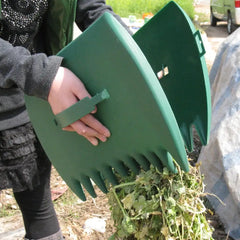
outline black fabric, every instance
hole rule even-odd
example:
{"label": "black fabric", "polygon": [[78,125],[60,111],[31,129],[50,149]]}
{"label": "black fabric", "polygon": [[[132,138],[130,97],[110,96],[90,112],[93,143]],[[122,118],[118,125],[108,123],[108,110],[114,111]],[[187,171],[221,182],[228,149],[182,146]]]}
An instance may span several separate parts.
{"label": "black fabric", "polygon": [[46,12],[48,5],[48,1],[44,0],[38,1],[40,0],[2,0],[2,7],[0,25],[0,37],[9,42],[14,46],[22,46],[34,53],[35,51],[33,44],[34,44],[34,40],[37,34],[45,12]]}
{"label": "black fabric", "polygon": [[114,13],[111,6],[107,5],[105,0],[78,0],[77,5],[76,15],[76,19],[75,21],[78,27],[83,31],[86,29],[96,20],[103,14],[107,12],[111,13],[125,28],[131,35],[133,34],[127,26],[121,19],[118,15]]}
{"label": "black fabric", "polygon": [[13,188],[15,198],[21,210],[26,231],[26,239],[39,239],[51,236],[51,239],[62,239],[59,225],[51,198],[50,184],[51,164],[40,144],[30,123],[25,124],[25,125],[8,130],[0,131],[0,182],[1,184],[0,189],[9,188]]}
{"label": "black fabric", "polygon": [[31,123],[24,124],[26,125],[7,130],[1,131],[0,132],[0,189],[12,188],[14,192],[17,192],[27,190],[27,189],[32,190],[40,184],[40,175],[48,169],[50,165],[50,163],[39,142],[32,127]]}
{"label": "black fabric", "polygon": [[[58,232],[58,240],[63,238],[59,236],[59,232],[60,228],[53,205],[51,198],[50,184],[50,180],[51,164],[49,163],[44,172],[40,172],[40,185],[32,190],[28,190],[20,192],[15,192],[14,195],[17,202],[21,210],[23,217],[26,233],[26,239],[39,239],[43,238],[48,237]],[[55,239],[54,237],[50,239]]]}
{"label": "black fabric", "polygon": [[0,37],[0,122],[0,130],[12,128],[29,122],[29,118],[25,107],[24,94],[33,95],[47,100],[48,95],[51,84],[61,63],[62,59],[56,56],[48,57],[44,53],[45,47],[42,40],[42,35],[38,34],[42,25],[42,21],[45,16],[46,11],[48,7],[48,0],[1,0]]}

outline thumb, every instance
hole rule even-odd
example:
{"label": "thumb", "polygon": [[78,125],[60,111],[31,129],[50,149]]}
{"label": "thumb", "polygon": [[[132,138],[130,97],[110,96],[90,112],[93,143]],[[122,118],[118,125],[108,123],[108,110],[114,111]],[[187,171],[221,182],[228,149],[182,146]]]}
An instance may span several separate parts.
{"label": "thumb", "polygon": [[[79,78],[79,81],[73,89],[73,93],[76,97],[77,99],[81,100],[87,97],[89,98],[93,98],[92,97],[89,93],[84,85],[80,80]],[[97,108],[95,106],[95,108],[91,113],[93,114],[97,112]]]}

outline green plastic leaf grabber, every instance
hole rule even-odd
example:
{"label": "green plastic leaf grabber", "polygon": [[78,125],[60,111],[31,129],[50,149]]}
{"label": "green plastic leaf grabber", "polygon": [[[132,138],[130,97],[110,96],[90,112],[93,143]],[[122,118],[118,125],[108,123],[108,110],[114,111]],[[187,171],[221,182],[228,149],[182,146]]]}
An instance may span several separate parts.
{"label": "green plastic leaf grabber", "polygon": [[[73,71],[85,85],[90,94],[94,96],[106,88],[111,98],[98,102],[96,117],[111,130],[111,136],[107,142],[101,143],[96,147],[91,145],[86,139],[73,132],[62,131],[61,127],[66,125],[74,120],[72,111],[68,110],[60,114],[60,126],[56,124],[55,117],[59,123],[59,116],[54,116],[48,103],[38,98],[26,96],[26,104],[32,123],[45,151],[58,172],[68,185],[82,200],[86,199],[83,187],[94,197],[96,196],[91,179],[104,192],[108,192],[105,183],[106,178],[113,185],[117,184],[115,173],[122,175],[128,174],[130,170],[137,173],[141,167],[145,170],[149,169],[150,163],[161,170],[165,167],[176,173],[176,169],[173,158],[184,171],[188,171],[189,167],[183,139],[177,121],[156,73],[136,42],[111,14],[105,13],[82,34],[59,53],[63,58],[63,65]],[[90,113],[93,106],[91,103],[83,112]],[[65,115],[67,122],[61,122],[61,114]],[[82,116],[81,110],[77,108],[77,117]],[[174,4],[170,8],[179,7]],[[173,72],[170,67],[169,75]],[[82,104],[80,100],[77,104]]]}
{"label": "green plastic leaf grabber", "polygon": [[141,28],[135,33],[133,37],[136,42],[143,52],[155,73],[159,75],[159,80],[173,111],[184,140],[185,144],[189,151],[193,151],[193,137],[192,126],[195,126],[198,134],[203,145],[207,144],[209,140],[211,117],[211,97],[208,71],[204,57],[205,51],[200,32],[196,30],[192,22],[182,8],[172,1],[170,2]]}

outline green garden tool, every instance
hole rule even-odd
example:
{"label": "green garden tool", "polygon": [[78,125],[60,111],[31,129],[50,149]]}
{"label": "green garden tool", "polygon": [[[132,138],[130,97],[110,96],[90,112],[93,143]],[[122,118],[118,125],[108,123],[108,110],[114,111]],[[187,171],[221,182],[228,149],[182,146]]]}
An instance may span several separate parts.
{"label": "green garden tool", "polygon": [[181,8],[174,2],[170,2],[141,28],[135,33],[133,37],[147,59],[155,73],[159,76],[159,80],[174,113],[186,145],[190,152],[193,148],[193,144],[192,125],[194,125],[200,137],[202,144],[206,145],[209,139],[211,116],[211,99],[208,72],[204,57],[205,51],[200,33],[195,28],[190,19]]}
{"label": "green garden tool", "polygon": [[[68,185],[81,199],[85,201],[84,187],[94,198],[96,195],[91,181],[92,179],[103,192],[107,192],[105,178],[113,184],[117,184],[115,170],[121,175],[128,174],[129,169],[137,173],[140,167],[148,170],[150,163],[162,170],[164,166],[176,173],[173,157],[183,170],[188,171],[189,167],[183,140],[173,112],[165,94],[154,71],[138,45],[130,35],[117,21],[111,14],[105,13],[92,25],[76,39],[61,51],[59,55],[64,57],[63,65],[73,71],[83,82],[93,98],[82,100],[56,116],[54,116],[48,103],[38,98],[26,96],[26,105],[35,130],[49,158],[59,173]],[[72,132],[62,131],[62,127],[70,124],[90,112],[98,102],[98,109],[96,116],[111,132],[111,136],[107,142],[101,143],[96,147],[91,145],[86,139]]]}

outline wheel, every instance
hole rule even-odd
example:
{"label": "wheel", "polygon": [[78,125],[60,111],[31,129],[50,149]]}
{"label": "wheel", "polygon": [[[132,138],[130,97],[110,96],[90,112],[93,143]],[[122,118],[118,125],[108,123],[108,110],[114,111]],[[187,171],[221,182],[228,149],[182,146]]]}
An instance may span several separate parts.
{"label": "wheel", "polygon": [[231,14],[229,11],[227,21],[227,30],[230,35],[234,30],[234,28],[232,20]]}
{"label": "wheel", "polygon": [[211,26],[216,26],[217,24],[217,18],[215,18],[212,12],[212,9],[210,9],[210,22]]}

